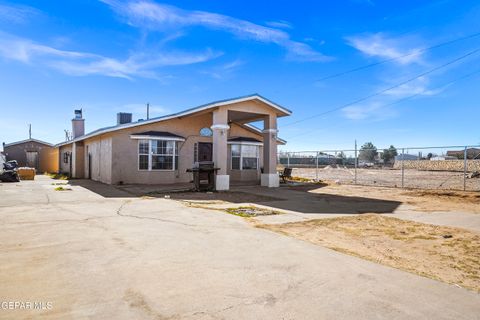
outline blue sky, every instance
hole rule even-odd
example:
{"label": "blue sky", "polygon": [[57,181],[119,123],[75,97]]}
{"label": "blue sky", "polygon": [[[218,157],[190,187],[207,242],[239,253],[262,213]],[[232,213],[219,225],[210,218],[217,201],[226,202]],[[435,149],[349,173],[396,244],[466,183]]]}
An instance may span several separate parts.
{"label": "blue sky", "polygon": [[[450,61],[480,47],[480,37],[475,37],[426,51],[420,49],[480,32],[480,3],[474,0],[456,1],[369,1],[363,0],[327,1],[147,1],[143,0],[23,1],[0,1],[0,141],[10,142],[28,138],[28,123],[32,124],[34,138],[56,143],[64,139],[64,129],[69,129],[74,108],[83,108],[87,131],[114,124],[117,111],[134,112],[134,119],[144,118],[145,103],[150,102],[152,116],[171,113],[208,102],[256,92],[292,110],[293,116],[279,120],[280,136],[290,142],[282,149],[295,150],[314,150],[352,148],[355,138],[361,143],[371,140],[377,147],[479,144],[480,94],[480,73],[452,84],[447,84],[480,69],[480,52],[360,103],[341,108],[345,104],[386,89]],[[391,58],[399,58],[387,63],[327,80],[320,80],[332,74]],[[311,118],[332,109],[337,111]],[[400,104],[395,102],[416,95]]]}

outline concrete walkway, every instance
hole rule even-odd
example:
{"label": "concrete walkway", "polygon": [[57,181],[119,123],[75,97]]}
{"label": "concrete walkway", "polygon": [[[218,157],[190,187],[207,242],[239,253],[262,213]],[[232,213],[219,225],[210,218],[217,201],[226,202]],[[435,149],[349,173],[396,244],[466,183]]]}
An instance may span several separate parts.
{"label": "concrete walkway", "polygon": [[480,294],[380,265],[267,231],[254,228],[241,218],[216,211],[188,208],[176,201],[165,199],[146,199],[127,197],[103,197],[80,186],[73,186],[71,191],[55,191],[50,179],[42,177],[35,181],[0,185],[0,295],[4,301],[50,301],[53,305],[52,310],[0,310],[0,319],[44,318],[53,319],[294,319],[480,319]]}

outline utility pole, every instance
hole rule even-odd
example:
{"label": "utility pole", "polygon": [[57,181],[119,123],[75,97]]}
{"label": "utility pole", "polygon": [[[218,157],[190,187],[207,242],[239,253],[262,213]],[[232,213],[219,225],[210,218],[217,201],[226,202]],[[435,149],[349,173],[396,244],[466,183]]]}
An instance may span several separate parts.
{"label": "utility pole", "polygon": [[148,121],[149,119],[149,103],[147,103],[147,117],[146,117]]}

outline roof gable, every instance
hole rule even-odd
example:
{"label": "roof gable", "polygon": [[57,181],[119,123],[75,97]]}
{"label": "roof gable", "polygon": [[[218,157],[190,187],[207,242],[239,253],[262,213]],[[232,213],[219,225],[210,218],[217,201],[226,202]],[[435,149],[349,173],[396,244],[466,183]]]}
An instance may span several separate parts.
{"label": "roof gable", "polygon": [[31,138],[29,139],[23,140],[6,144],[4,144],[4,147],[7,147],[21,144],[26,143],[33,142],[45,145],[51,147],[55,146],[54,145],[50,143],[36,139]]}
{"label": "roof gable", "polygon": [[72,142],[79,141],[102,134],[123,129],[169,120],[175,118],[191,115],[205,110],[212,109],[226,105],[247,101],[252,100],[258,100],[264,103],[270,107],[278,111],[281,114],[278,116],[285,116],[290,115],[292,111],[279,105],[272,101],[256,93],[254,94],[248,95],[231,99],[221,100],[202,105],[169,115],[152,118],[148,120],[143,120],[135,122],[101,128],[82,136],[76,138],[72,140],[63,142],[56,145],[56,146],[60,146],[72,143]]}

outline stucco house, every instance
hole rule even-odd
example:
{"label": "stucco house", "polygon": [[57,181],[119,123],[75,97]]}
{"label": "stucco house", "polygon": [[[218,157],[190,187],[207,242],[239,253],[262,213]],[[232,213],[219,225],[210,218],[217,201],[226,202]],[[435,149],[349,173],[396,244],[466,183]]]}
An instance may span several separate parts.
{"label": "stucco house", "polygon": [[[202,161],[213,161],[218,170],[216,176],[216,190],[229,190],[230,181],[246,181],[257,182],[264,186],[275,187],[279,185],[278,173],[276,171],[277,145],[286,143],[277,136],[277,118],[290,115],[291,111],[257,94],[247,96],[214,102],[174,114],[135,122],[131,122],[131,114],[121,113],[117,114],[117,125],[99,129],[87,134],[84,131],[84,120],[80,110],[72,121],[73,139],[56,145],[59,150],[60,171],[71,175],[76,178],[87,178],[109,184],[171,184],[191,181],[192,175],[186,171]],[[248,123],[263,121],[263,130]]]}
{"label": "stucco house", "polygon": [[37,172],[58,172],[58,151],[53,144],[33,138],[30,138],[25,140],[9,143],[4,143],[3,146],[5,156],[7,161],[16,160],[20,167],[28,167],[35,168]]}

